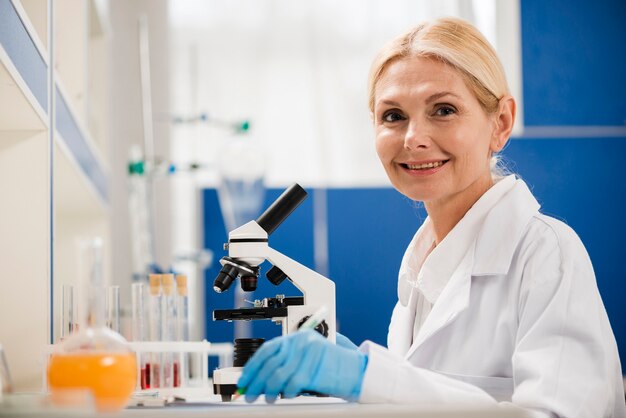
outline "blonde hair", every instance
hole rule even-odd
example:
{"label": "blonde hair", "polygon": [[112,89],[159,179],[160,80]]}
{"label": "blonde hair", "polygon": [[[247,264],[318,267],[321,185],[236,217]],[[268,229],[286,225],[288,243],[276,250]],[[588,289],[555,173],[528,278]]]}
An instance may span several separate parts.
{"label": "blonde hair", "polygon": [[[443,18],[423,23],[392,40],[379,53],[373,61],[369,76],[369,111],[374,112],[376,85],[390,64],[401,59],[411,57],[429,57],[437,59],[458,70],[465,82],[487,114],[493,114],[498,110],[500,99],[510,93],[502,65],[494,49],[483,35],[472,24],[457,18]],[[505,175],[505,169],[500,166],[498,156],[494,155],[492,161],[492,176],[497,177]]]}

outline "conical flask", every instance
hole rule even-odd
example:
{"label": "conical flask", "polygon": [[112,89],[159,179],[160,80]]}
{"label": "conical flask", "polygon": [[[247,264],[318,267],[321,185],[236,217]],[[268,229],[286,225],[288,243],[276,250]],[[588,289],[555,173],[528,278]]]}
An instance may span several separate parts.
{"label": "conical flask", "polygon": [[123,337],[105,326],[105,313],[103,300],[104,290],[102,275],[102,241],[98,238],[87,240],[81,240],[78,245],[79,281],[85,284],[81,293],[81,321],[78,331],[73,333],[61,343],[60,350],[51,356],[47,373],[52,402],[62,403],[69,401],[65,394],[80,391],[90,391],[98,411],[116,411],[125,407],[136,386],[137,376],[137,368],[135,355]]}

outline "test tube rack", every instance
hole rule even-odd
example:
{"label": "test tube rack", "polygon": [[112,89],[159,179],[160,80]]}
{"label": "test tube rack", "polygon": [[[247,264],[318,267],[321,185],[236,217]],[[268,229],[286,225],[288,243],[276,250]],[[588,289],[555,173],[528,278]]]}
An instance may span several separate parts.
{"label": "test tube rack", "polygon": [[165,354],[171,353],[178,356],[178,361],[181,366],[180,375],[184,375],[187,373],[183,359],[184,354],[201,358],[200,373],[200,378],[186,383],[181,379],[181,386],[175,387],[162,387],[146,389],[141,389],[141,370],[138,366],[137,387],[137,393],[145,395],[157,392],[159,397],[181,396],[183,397],[196,395],[205,397],[208,392],[212,393],[212,385],[209,379],[208,357],[213,356],[218,358],[219,367],[227,367],[232,364],[233,356],[233,345],[230,343],[210,343],[205,340],[200,342],[166,341],[129,342],[130,346],[137,356],[137,364],[141,365],[141,356],[154,353]]}
{"label": "test tube rack", "polygon": [[[128,342],[129,346],[136,356],[138,367],[135,397],[156,397],[160,398],[179,397],[204,397],[213,393],[212,384],[209,378],[208,357],[217,357],[219,368],[232,366],[233,356],[233,343],[212,343],[205,340],[199,342],[181,341],[162,341]],[[200,377],[189,381],[181,380],[181,385],[177,387],[162,387],[147,389],[141,389],[141,357],[152,353],[165,354],[171,353],[178,357],[181,368],[180,372],[181,376],[186,374],[185,364],[182,360],[185,354],[196,357],[200,359]],[[60,350],[60,344],[45,345],[43,356],[43,385],[44,393],[48,393],[47,377],[48,359]]]}

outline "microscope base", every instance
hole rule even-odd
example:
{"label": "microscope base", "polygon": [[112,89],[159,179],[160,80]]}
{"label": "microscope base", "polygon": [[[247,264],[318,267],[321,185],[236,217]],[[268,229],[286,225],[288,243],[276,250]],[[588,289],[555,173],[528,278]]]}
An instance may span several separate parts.
{"label": "microscope base", "polygon": [[223,402],[230,402],[237,389],[237,383],[242,373],[243,367],[227,367],[229,368],[215,369],[213,376],[213,382],[214,394],[221,395]]}

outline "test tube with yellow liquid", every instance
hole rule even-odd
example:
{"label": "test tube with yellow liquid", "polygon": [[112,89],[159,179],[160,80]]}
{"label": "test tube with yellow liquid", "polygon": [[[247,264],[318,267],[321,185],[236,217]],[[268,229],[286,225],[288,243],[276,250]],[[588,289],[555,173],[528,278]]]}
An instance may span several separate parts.
{"label": "test tube with yellow liquid", "polygon": [[102,296],[104,288],[102,281],[102,242],[99,238],[81,242],[79,250],[79,272],[81,281],[89,283],[83,293],[81,323],[79,330],[68,337],[61,343],[59,349],[50,357],[47,373],[52,402],[58,404],[76,403],[76,399],[72,399],[73,394],[89,392],[98,411],[116,411],[125,407],[135,388],[137,372],[137,366],[134,354],[123,337],[105,326],[105,317]]}
{"label": "test tube with yellow liquid", "polygon": [[[163,291],[162,302],[162,341],[176,341],[176,319],[177,315],[176,310],[175,292],[174,290],[175,284],[173,274],[162,274],[162,287]],[[168,388],[176,387],[178,382],[178,364],[173,353],[169,352],[163,354],[162,360],[163,380],[163,387]]]}
{"label": "test tube with yellow liquid", "polygon": [[[158,274],[149,274],[149,281],[148,310],[149,316],[149,341],[158,342],[162,340],[162,302],[163,298],[162,293],[162,275]],[[162,361],[162,357],[161,353],[150,353],[150,358],[146,367],[146,389],[153,389],[163,387],[162,382],[163,378],[161,370]]]}
{"label": "test tube with yellow liquid", "polygon": [[[177,322],[176,326],[177,340],[180,341],[189,341],[188,294],[187,279],[187,275],[176,275],[176,288],[177,292],[176,299]],[[175,365],[175,379],[175,386],[187,386],[189,373],[189,353],[181,353],[180,357],[180,363]]]}

